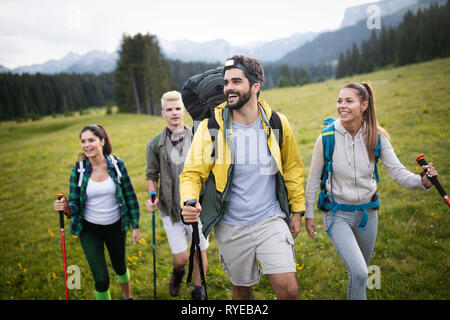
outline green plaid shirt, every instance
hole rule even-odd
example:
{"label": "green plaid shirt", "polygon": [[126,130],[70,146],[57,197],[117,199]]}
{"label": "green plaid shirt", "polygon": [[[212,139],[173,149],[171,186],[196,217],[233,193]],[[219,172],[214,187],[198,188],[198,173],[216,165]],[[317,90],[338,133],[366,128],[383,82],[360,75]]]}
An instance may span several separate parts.
{"label": "green plaid shirt", "polygon": [[[116,171],[111,160],[107,156],[108,173],[116,185],[116,196],[119,203],[121,214],[121,228],[124,232],[129,229],[131,224],[132,228],[135,229],[139,228],[139,204],[126,168],[124,161],[117,157],[117,164],[122,175],[120,185],[118,182],[116,175]],[[79,174],[77,171],[77,164],[72,169],[70,180],[70,192],[69,199],[68,201],[71,215],[70,232],[78,237],[82,230],[83,224],[84,209],[86,200],[86,189],[92,171],[92,167],[89,160],[86,159],[85,171],[83,177],[81,187],[78,187]]]}

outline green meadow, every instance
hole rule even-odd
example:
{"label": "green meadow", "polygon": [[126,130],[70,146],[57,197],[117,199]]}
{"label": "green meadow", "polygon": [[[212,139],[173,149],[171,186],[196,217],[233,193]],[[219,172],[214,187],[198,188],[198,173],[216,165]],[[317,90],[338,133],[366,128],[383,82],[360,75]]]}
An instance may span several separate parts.
{"label": "green meadow", "polygon": [[[65,299],[59,219],[52,206],[56,193],[68,193],[69,175],[80,151],[79,131],[85,124],[100,123],[106,127],[112,140],[113,154],[125,160],[127,167],[141,206],[141,241],[134,246],[129,232],[127,242],[127,262],[130,270],[133,295],[138,299],[153,299],[153,285],[151,213],[146,212],[145,143],[165,126],[162,118],[131,114],[106,114],[105,108],[99,108],[82,115],[46,117],[39,121],[22,123],[0,122],[0,300],[38,299]],[[450,58],[397,68],[384,69],[373,73],[298,87],[263,91],[262,97],[276,110],[287,116],[295,134],[305,168],[305,185],[315,141],[321,130],[322,119],[336,116],[335,104],[340,88],[350,81],[370,81],[374,89],[379,123],[390,133],[392,144],[400,160],[410,171],[418,173],[419,168],[415,161],[417,155],[424,153],[428,161],[432,161],[440,174],[440,183],[450,191],[450,154],[449,150],[450,126]],[[370,264],[378,266],[380,271],[381,287],[368,290],[368,299],[450,299],[450,240],[450,210],[434,188],[428,191],[408,190],[395,184],[380,161],[378,166],[380,174],[379,190],[381,201],[377,242]],[[321,213],[316,211],[317,238],[311,240],[304,229],[295,240],[298,279],[301,299],[346,299],[347,276],[345,268],[324,231]],[[81,273],[80,289],[70,290],[71,299],[93,299],[94,282],[78,238],[71,236],[66,219],[67,264],[79,266]],[[208,254],[207,286],[210,299],[231,299],[231,284],[220,262],[216,241],[211,233]],[[167,287],[172,269],[172,259],[161,219],[157,216],[156,248],[157,260],[157,299],[171,299]],[[254,291],[255,300],[276,299],[266,276],[262,276]],[[120,290],[110,265],[111,294],[114,299],[121,299]],[[190,299],[191,285],[184,284],[178,299]],[[192,121],[187,114],[186,123],[191,125]]]}

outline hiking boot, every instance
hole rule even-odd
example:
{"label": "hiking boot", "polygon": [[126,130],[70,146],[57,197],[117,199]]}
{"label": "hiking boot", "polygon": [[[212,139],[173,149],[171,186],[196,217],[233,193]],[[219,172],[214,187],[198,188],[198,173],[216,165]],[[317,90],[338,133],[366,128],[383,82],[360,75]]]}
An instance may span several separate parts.
{"label": "hiking boot", "polygon": [[185,269],[184,267],[180,270],[178,270],[174,269],[169,282],[169,292],[172,297],[176,297],[179,293],[181,289],[182,280],[185,273]]}
{"label": "hiking boot", "polygon": [[204,300],[204,292],[203,287],[195,287],[191,292],[191,300]]}

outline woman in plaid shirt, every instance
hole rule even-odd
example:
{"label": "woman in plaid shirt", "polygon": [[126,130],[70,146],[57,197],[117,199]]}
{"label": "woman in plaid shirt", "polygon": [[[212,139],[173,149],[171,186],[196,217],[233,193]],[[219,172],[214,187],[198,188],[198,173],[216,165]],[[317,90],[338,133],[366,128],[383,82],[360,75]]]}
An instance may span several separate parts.
{"label": "woman in plaid shirt", "polygon": [[[109,288],[109,277],[104,252],[105,244],[110,256],[111,262],[121,288],[123,299],[131,299],[130,277],[125,260],[126,232],[131,224],[134,244],[140,239],[139,222],[139,205],[125,165],[124,161],[111,155],[112,151],[110,140],[104,128],[100,124],[84,126],[80,134],[82,151],[80,164],[73,167],[70,178],[70,193],[68,203],[71,218],[70,231],[79,238],[95,280],[95,295],[97,300],[111,299]],[[54,209],[59,212],[66,209],[65,199],[54,201]]]}

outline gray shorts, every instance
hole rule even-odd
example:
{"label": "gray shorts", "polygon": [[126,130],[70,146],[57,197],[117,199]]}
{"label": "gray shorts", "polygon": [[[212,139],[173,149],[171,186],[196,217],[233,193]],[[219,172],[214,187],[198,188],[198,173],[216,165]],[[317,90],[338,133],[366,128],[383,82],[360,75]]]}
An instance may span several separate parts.
{"label": "gray shorts", "polygon": [[218,223],[215,227],[215,235],[218,245],[221,261],[233,285],[240,286],[252,286],[258,283],[260,279],[260,269],[258,265],[259,260],[263,274],[276,274],[292,272],[296,272],[296,262],[294,248],[294,241],[287,224],[281,216],[277,215],[253,225],[247,226],[235,226]]}

